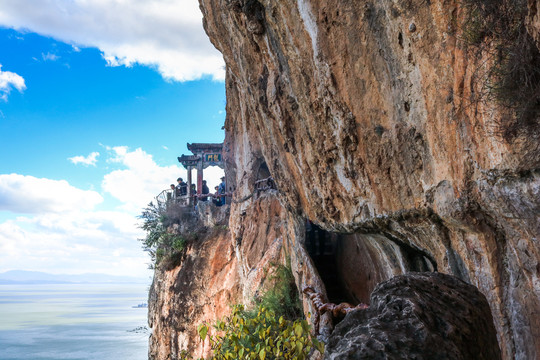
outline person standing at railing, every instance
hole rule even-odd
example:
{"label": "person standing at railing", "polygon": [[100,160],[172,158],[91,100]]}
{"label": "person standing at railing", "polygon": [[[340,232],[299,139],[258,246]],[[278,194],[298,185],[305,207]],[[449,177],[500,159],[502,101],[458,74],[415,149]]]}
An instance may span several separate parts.
{"label": "person standing at railing", "polygon": [[198,200],[196,186],[195,184],[191,184],[191,198],[193,201],[193,205],[197,206],[196,205],[199,199]]}
{"label": "person standing at railing", "polygon": [[167,201],[169,201],[174,198],[175,198],[176,189],[174,184],[171,184],[170,187],[171,191],[168,191],[167,194]]}
{"label": "person standing at railing", "polygon": [[225,195],[226,191],[226,188],[225,177],[221,177],[222,182],[219,185],[218,191],[220,196],[220,200],[221,205],[225,205],[226,203]]}
{"label": "person standing at railing", "polygon": [[176,187],[176,197],[185,196],[187,193],[187,185],[183,180],[182,178],[178,178],[177,180],[178,184]]}
{"label": "person standing at railing", "polygon": [[[207,185],[207,181],[205,180],[203,180],[202,183],[202,189],[201,193],[204,195],[205,194],[209,194],[209,189]],[[201,201],[207,201],[208,199],[208,197],[201,197]]]}

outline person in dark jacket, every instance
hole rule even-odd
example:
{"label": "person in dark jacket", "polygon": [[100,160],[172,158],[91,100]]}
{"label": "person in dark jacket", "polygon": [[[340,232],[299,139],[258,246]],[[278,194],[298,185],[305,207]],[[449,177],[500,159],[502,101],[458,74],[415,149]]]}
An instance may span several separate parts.
{"label": "person in dark jacket", "polygon": [[177,180],[178,184],[176,187],[176,193],[177,197],[187,195],[187,185],[183,180],[182,178],[178,178]]}
{"label": "person in dark jacket", "polygon": [[[202,183],[202,194],[209,194],[209,189],[207,185],[207,181],[205,180],[203,180]],[[201,201],[207,201],[208,199],[208,197],[203,197],[202,196]]]}

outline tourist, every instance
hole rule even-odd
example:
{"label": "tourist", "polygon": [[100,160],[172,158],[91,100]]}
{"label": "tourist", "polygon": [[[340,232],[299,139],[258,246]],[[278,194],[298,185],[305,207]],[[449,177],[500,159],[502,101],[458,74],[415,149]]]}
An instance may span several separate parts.
{"label": "tourist", "polygon": [[221,206],[221,200],[219,196],[219,187],[217,186],[215,186],[215,191],[214,195],[213,202],[216,206]]}
{"label": "tourist", "polygon": [[219,188],[220,201],[221,205],[225,205],[226,203],[225,195],[226,191],[226,189],[225,176],[221,177],[222,182],[219,184]]}
{"label": "tourist", "polygon": [[174,198],[175,198],[176,189],[174,184],[171,184],[170,187],[171,191],[167,192],[167,199],[168,201]]}
{"label": "tourist", "polygon": [[177,180],[178,184],[176,187],[176,197],[178,197],[183,196],[187,194],[187,185],[183,180],[182,178],[178,178]]}
{"label": "tourist", "polygon": [[[209,194],[209,189],[207,185],[207,181],[205,180],[203,180],[202,183],[202,194]],[[207,201],[208,199],[208,197],[203,197],[202,196],[201,201]]]}
{"label": "tourist", "polygon": [[197,194],[196,186],[195,184],[191,184],[191,198],[193,199],[193,203],[196,207],[198,201]]}

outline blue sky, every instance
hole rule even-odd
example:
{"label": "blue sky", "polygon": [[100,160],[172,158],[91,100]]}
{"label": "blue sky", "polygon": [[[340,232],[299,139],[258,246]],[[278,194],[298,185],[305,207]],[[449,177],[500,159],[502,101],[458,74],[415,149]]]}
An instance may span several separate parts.
{"label": "blue sky", "polygon": [[[157,0],[150,2],[112,0],[89,2],[52,0],[38,13],[27,13],[28,1],[0,0],[0,168],[0,272],[15,269],[33,270],[57,273],[101,272],[120,275],[148,276],[146,265],[148,260],[136,239],[143,235],[135,225],[140,209],[184,172],[175,157],[187,152],[186,142],[222,142],[224,137],[225,93],[223,78],[223,64],[203,32],[196,0]],[[207,177],[211,185],[219,179],[219,171],[212,168]],[[115,12],[129,18],[119,19]]]}

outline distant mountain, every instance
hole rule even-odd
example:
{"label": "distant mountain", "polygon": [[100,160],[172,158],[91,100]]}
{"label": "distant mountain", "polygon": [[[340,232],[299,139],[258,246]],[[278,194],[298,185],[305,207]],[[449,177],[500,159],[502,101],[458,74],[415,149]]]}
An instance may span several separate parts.
{"label": "distant mountain", "polygon": [[61,274],[52,274],[41,272],[32,271],[12,270],[0,274],[0,284],[50,284],[73,283],[135,283],[139,284],[144,283],[149,283],[148,279],[124,276],[116,276],[105,274],[92,274],[92,273],[73,275]]}

